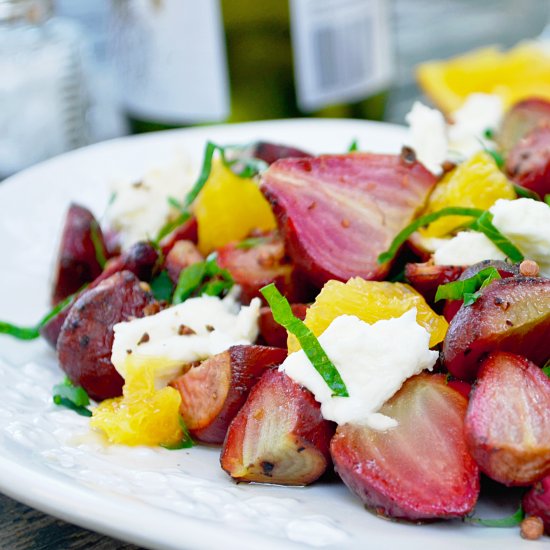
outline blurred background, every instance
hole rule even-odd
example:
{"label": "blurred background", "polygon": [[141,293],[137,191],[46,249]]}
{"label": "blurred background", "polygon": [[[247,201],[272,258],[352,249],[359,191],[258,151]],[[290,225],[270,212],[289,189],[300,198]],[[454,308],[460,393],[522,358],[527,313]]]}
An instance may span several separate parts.
{"label": "blurred background", "polygon": [[414,100],[422,96],[415,80],[415,65],[427,60],[445,58],[487,45],[511,46],[524,39],[543,37],[550,10],[549,0],[304,0],[4,0],[0,0],[0,180],[30,165],[76,147],[132,133],[201,124],[305,116],[364,118],[402,123]]}

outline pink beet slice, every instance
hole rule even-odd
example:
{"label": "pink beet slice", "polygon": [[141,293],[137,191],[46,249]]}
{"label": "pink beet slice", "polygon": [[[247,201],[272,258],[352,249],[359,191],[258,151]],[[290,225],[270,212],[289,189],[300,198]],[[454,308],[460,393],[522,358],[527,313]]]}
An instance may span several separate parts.
{"label": "pink beet slice", "polygon": [[465,422],[465,437],[471,453],[483,472],[493,479],[508,486],[517,485],[529,485],[550,473],[550,380],[539,367],[520,356],[503,352],[498,352],[489,356],[480,369],[477,382],[471,394]]}
{"label": "pink beet slice", "polygon": [[362,153],[352,153],[344,155],[325,155],[313,158],[278,160],[266,171],[262,180],[262,190],[272,205],[289,254],[295,264],[313,284],[320,287],[330,279],[346,281],[354,275],[369,279],[381,279],[387,274],[390,264],[377,264],[378,255],[387,249],[398,232],[408,225],[422,207],[437,178],[407,153],[400,156]]}
{"label": "pink beet slice", "polygon": [[56,304],[77,291],[84,285],[94,280],[102,271],[96,252],[92,235],[94,231],[97,238],[97,246],[102,249],[103,255],[107,255],[105,245],[99,225],[92,213],[86,208],[75,203],[71,204],[67,213],[59,250],[52,296],[52,303]]}
{"label": "pink beet slice", "polygon": [[337,471],[347,486],[373,511],[385,516],[410,520],[462,517],[474,509],[479,493],[479,470],[467,449],[463,434],[463,423],[467,402],[465,398],[446,384],[444,376],[423,374],[409,379],[395,396],[380,411],[396,419],[399,426],[387,431],[377,431],[365,426],[347,424],[339,427],[331,443],[331,453]]}
{"label": "pink beet slice", "polygon": [[546,534],[550,534],[550,476],[547,476],[540,481],[535,483],[533,487],[525,494],[522,504],[524,510],[527,515],[538,516],[543,520]]}
{"label": "pink beet slice", "polygon": [[550,279],[542,278],[511,277],[494,281],[484,289],[479,299],[473,305],[461,307],[453,318],[443,344],[443,364],[453,376],[465,380],[474,380],[481,363],[489,353],[496,351],[507,351],[521,355],[537,364],[543,365],[550,357],[550,347],[547,342],[550,331]]}

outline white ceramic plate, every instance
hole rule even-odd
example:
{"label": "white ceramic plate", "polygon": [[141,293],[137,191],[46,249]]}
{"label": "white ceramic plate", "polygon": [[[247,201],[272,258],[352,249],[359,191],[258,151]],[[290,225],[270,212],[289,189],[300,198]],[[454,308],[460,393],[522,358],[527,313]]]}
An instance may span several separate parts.
{"label": "white ceramic plate", "polygon": [[[524,543],[516,530],[479,528],[455,522],[418,526],[382,521],[364,510],[359,501],[340,483],[322,483],[306,488],[234,484],[219,467],[217,449],[200,447],[176,452],[161,449],[106,447],[88,432],[86,419],[51,405],[51,387],[62,379],[54,355],[43,342],[21,343],[0,335],[0,490],[27,504],[71,522],[151,548],[173,549],[232,548],[264,550],[313,546],[329,548],[403,548],[428,550],[471,547],[497,550],[511,544],[533,550],[545,543]],[[199,162],[206,139],[222,143],[246,142],[261,138],[294,145],[316,152],[344,152],[355,137],[363,149],[381,152],[397,152],[404,140],[404,130],[396,126],[349,120],[294,120],[192,129],[116,140],[73,152],[28,170],[0,184],[0,318],[29,325],[47,311],[51,271],[59,232],[68,203],[74,199],[101,215],[108,200],[108,183],[117,176],[139,178],[148,168],[171,163],[178,151],[185,150]],[[479,513],[496,516],[509,514],[510,507],[496,501]]]}

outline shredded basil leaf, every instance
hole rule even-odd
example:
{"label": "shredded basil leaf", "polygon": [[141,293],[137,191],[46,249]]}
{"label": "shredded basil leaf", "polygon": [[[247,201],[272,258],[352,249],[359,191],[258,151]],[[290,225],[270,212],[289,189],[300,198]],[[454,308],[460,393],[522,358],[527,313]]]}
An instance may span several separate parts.
{"label": "shredded basil leaf", "polygon": [[483,133],[483,135],[486,139],[493,140],[495,136],[495,131],[491,128],[487,128]]}
{"label": "shredded basil leaf", "polygon": [[358,151],[358,141],[355,137],[351,143],[348,148],[348,152],[354,152]]}
{"label": "shredded basil leaf", "polygon": [[95,253],[96,260],[102,269],[104,268],[107,261],[106,254],[103,241],[100,235],[100,229],[98,224],[95,220],[91,222],[90,231],[91,238]]}
{"label": "shredded basil leaf", "polygon": [[191,436],[187,427],[182,417],[180,415],[179,421],[183,434],[181,441],[171,445],[169,444],[160,444],[160,446],[168,450],[179,450],[194,447],[195,443]]}
{"label": "shredded basil leaf", "polygon": [[480,291],[487,286],[494,280],[502,278],[497,269],[493,267],[489,267],[479,271],[477,274],[467,279],[454,281],[443,285],[439,285],[435,297],[436,302],[443,299],[456,300],[464,299],[464,306],[472,305],[480,297]]}
{"label": "shredded basil leaf", "polygon": [[166,270],[162,270],[155,278],[153,278],[150,284],[151,290],[154,296],[157,300],[162,301],[170,302],[174,291],[174,285],[168,274]]}
{"label": "shredded basil leaf", "polygon": [[504,156],[503,158],[502,154],[495,150],[487,148],[485,148],[485,150],[494,160],[496,164],[499,169],[503,167],[505,163]]}
{"label": "shredded basil leaf", "polygon": [[470,227],[474,230],[483,233],[487,237],[512,261],[516,263],[523,261],[524,257],[520,250],[494,226],[492,222],[493,216],[490,212],[486,211],[482,215],[478,217]]}
{"label": "shredded basil leaf", "polygon": [[542,366],[542,370],[550,379],[550,361],[549,359],[543,367]]}
{"label": "shredded basil leaf", "polygon": [[550,206],[550,194],[546,194],[544,198],[544,202]]}
{"label": "shredded basil leaf", "polygon": [[422,216],[413,221],[400,232],[395,238],[387,251],[379,255],[377,261],[381,264],[391,260],[395,256],[399,249],[411,235],[421,228],[443,217],[450,216],[466,216],[478,218],[486,211],[478,209],[462,207],[448,207]]}
{"label": "shredded basil leaf", "polygon": [[180,304],[194,294],[200,295],[205,294],[213,296],[219,296],[227,292],[233,287],[234,283],[232,276],[228,271],[219,267],[217,263],[217,258],[215,254],[210,256],[205,260],[191,265],[181,272],[173,296],[172,300],[174,304]]}
{"label": "shredded basil leaf", "polygon": [[287,299],[279,292],[274,283],[272,283],[260,289],[260,291],[270,306],[275,321],[296,337],[300,343],[304,352],[314,367],[324,380],[333,392],[333,396],[345,397],[349,397],[347,389],[338,371],[327,355],[316,337],[303,321],[294,316],[290,305]]}
{"label": "shredded basil leaf", "polygon": [[64,407],[74,411],[79,415],[88,417],[92,416],[92,412],[87,407],[90,403],[89,397],[86,391],[82,387],[76,386],[70,381],[68,377],[65,377],[64,382],[61,384],[54,386],[53,391],[54,392],[53,401],[56,405]]}
{"label": "shredded basil leaf", "polygon": [[522,186],[513,183],[513,187],[515,192],[519,197],[526,198],[530,198],[534,200],[540,201],[541,199],[539,195],[535,192]]}
{"label": "shredded basil leaf", "polygon": [[513,527],[521,524],[525,516],[522,506],[520,505],[516,512],[509,516],[504,518],[494,519],[486,519],[471,517],[472,516],[464,518],[467,522],[488,527],[503,528]]}
{"label": "shredded basil leaf", "polygon": [[35,326],[27,327],[21,327],[4,321],[0,321],[0,334],[5,334],[21,340],[32,340],[38,338],[40,335],[40,330],[45,324],[59,313],[72,301],[76,294],[72,294],[66,298],[57,305],[38,322]]}

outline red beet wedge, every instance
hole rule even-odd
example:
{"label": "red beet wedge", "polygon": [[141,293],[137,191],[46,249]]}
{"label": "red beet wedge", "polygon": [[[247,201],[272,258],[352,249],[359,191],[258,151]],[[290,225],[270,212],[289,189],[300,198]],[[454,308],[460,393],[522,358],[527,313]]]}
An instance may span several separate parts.
{"label": "red beet wedge", "polygon": [[245,404],[230,425],[221,454],[221,466],[234,480],[291,485],[307,485],[320,477],[331,462],[329,450],[330,440],[334,432],[334,425],[322,418],[319,405],[310,392],[297,384],[285,374],[276,370],[272,370],[265,373],[251,392]]}
{"label": "red beet wedge", "polygon": [[199,366],[193,367],[171,384],[181,393],[181,415],[192,436],[199,441],[212,444],[223,444],[229,425],[244,403],[251,389],[268,368],[280,365],[286,357],[286,350],[256,345],[237,345],[202,362]]}
{"label": "red beet wedge", "polygon": [[550,102],[540,98],[529,98],[516,104],[506,113],[496,137],[497,142],[501,148],[506,153],[512,149],[520,140],[536,127],[550,122]]}
{"label": "red beet wedge", "polygon": [[405,277],[416,290],[423,295],[428,302],[433,302],[439,285],[445,284],[457,280],[465,269],[461,266],[447,266],[435,265],[429,262],[424,263],[407,263],[405,267]]}
{"label": "red beet wedge", "polygon": [[447,385],[443,375],[419,375],[408,380],[397,394],[382,408],[381,412],[396,419],[400,425],[384,432],[349,424],[339,426],[331,444],[331,452],[336,469],[346,485],[362,500],[367,507],[382,515],[409,520],[462,517],[472,511],[476,503],[479,491],[479,476],[478,467],[468,452],[463,434],[463,425],[467,402],[465,398]]}
{"label": "red beet wedge", "polygon": [[477,382],[471,394],[465,422],[465,437],[471,453],[483,472],[493,479],[506,485],[529,485],[550,473],[550,380],[540,368],[522,357],[504,352],[499,352],[489,356],[480,369]]}
{"label": "red beet wedge", "polygon": [[[286,349],[288,334],[285,328],[275,321],[270,307],[262,307],[260,310],[259,325],[260,336],[261,340],[269,346]],[[292,313],[296,317],[304,321],[307,311],[307,305],[303,304],[291,304]]]}
{"label": "red beet wedge", "polygon": [[524,356],[536,364],[544,364],[550,357],[550,347],[547,342],[550,331],[550,279],[537,278],[511,277],[494,281],[482,291],[480,298],[473,305],[461,307],[452,320],[443,344],[443,361],[445,366],[453,376],[466,380],[474,380],[481,363],[490,352],[499,351],[507,351]]}
{"label": "red beet wedge", "polygon": [[548,476],[535,484],[525,495],[522,502],[523,508],[526,514],[540,517],[543,520],[546,534],[550,534],[550,476]]}
{"label": "red beet wedge", "polygon": [[255,297],[263,298],[259,290],[264,286],[274,282],[282,293],[291,301],[300,301],[307,292],[304,286],[294,272],[294,268],[285,256],[285,249],[283,239],[276,235],[271,234],[258,237],[256,243],[250,245],[246,242],[229,244],[218,250],[218,265],[222,268],[228,270],[236,283],[241,287],[241,293],[240,300],[247,305]]}
{"label": "red beet wedge", "polygon": [[285,239],[286,248],[294,263],[314,285],[320,287],[330,279],[346,281],[354,275],[369,279],[381,279],[387,274],[390,264],[378,265],[377,256],[386,250],[398,232],[408,225],[422,207],[437,179],[409,154],[398,156],[361,153],[343,155],[326,155],[314,158],[298,159],[285,159],[275,162],[265,173],[262,180],[262,190],[271,203],[278,220],[279,227]]}
{"label": "red beet wedge", "polygon": [[106,256],[106,249],[101,230],[98,223],[93,215],[88,209],[76,204],[71,204],[67,214],[60,245],[53,288],[52,303],[57,304],[68,296],[78,291],[83,285],[92,281],[102,273],[102,267],[99,262],[95,246],[99,248],[98,252]]}
{"label": "red beet wedge", "polygon": [[541,197],[543,197],[550,192],[550,120],[546,126],[539,126],[531,131],[516,144],[508,154],[506,162],[506,171],[513,180],[517,184],[536,193]]}
{"label": "red beet wedge", "polygon": [[123,380],[111,363],[111,351],[114,338],[113,327],[116,323],[143,316],[150,310],[158,311],[158,305],[151,294],[144,287],[132,272],[124,271],[113,275],[92,289],[85,290],[70,309],[61,329],[57,343],[57,348],[60,366],[74,384],[83,387],[93,399],[100,400],[117,396],[122,394]]}

